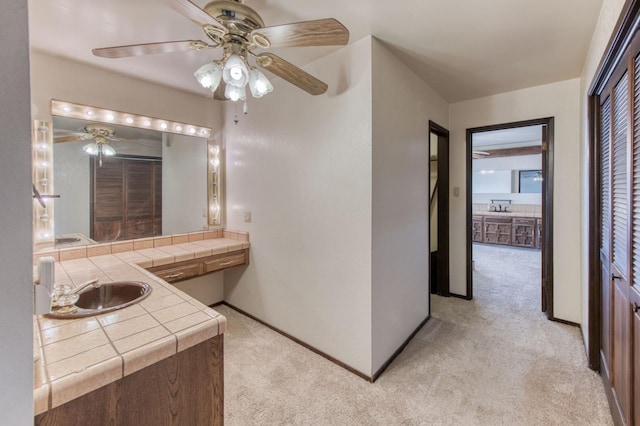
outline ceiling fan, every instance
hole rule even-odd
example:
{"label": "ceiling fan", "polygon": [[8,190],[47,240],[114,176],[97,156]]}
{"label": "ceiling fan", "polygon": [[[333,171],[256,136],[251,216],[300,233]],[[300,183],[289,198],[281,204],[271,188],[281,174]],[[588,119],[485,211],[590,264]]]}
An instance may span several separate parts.
{"label": "ceiling fan", "polygon": [[81,148],[87,153],[91,155],[97,155],[99,159],[99,166],[102,167],[102,156],[112,156],[116,154],[115,149],[109,145],[109,142],[121,141],[124,139],[115,137],[115,128],[99,123],[92,123],[84,126],[83,131],[78,133],[72,133],[60,136],[54,136],[53,141],[57,143],[84,140],[94,140]]}
{"label": "ceiling fan", "polygon": [[202,27],[209,41],[193,40],[172,41],[92,49],[94,55],[107,58],[118,58],[190,50],[223,49],[223,58],[206,64],[194,73],[200,84],[214,92],[214,98],[221,100],[246,100],[246,86],[248,85],[254,97],[260,97],[272,90],[271,82],[254,66],[250,65],[248,59],[251,58],[258,67],[265,69],[312,95],[324,94],[328,88],[327,84],[278,56],[267,52],[257,53],[253,50],[270,48],[347,45],[350,33],[340,22],[333,18],[321,19],[266,27],[258,12],[243,4],[245,0],[218,0],[210,2],[202,9],[188,0],[167,0],[173,9]]}

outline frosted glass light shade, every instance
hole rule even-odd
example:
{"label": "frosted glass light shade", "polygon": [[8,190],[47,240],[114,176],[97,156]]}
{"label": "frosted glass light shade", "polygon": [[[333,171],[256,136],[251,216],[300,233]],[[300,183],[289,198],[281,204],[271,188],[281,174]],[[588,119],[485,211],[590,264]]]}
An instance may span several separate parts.
{"label": "frosted glass light shade", "polygon": [[214,93],[221,81],[223,72],[223,68],[221,64],[217,61],[213,61],[204,65],[197,70],[194,75],[198,81],[203,87],[208,88]]}
{"label": "frosted glass light shade", "polygon": [[241,100],[245,100],[246,98],[246,88],[244,87],[238,87],[230,85],[226,85],[225,90],[225,97],[233,101]]}
{"label": "frosted glass light shade", "polygon": [[226,61],[223,71],[223,79],[227,85],[227,86],[242,87],[246,86],[249,78],[249,74],[247,66],[244,60],[240,56],[233,54]]}
{"label": "frosted glass light shade", "polygon": [[94,142],[92,142],[82,147],[82,150],[91,155],[97,155],[99,151],[98,145]]}
{"label": "frosted glass light shade", "polygon": [[82,149],[88,154],[91,155],[97,155],[101,153],[106,156],[112,156],[116,154],[116,150],[109,145],[105,143],[98,143],[92,142],[82,147]]}
{"label": "frosted glass light shade", "polygon": [[103,155],[110,156],[112,156],[116,154],[116,152],[114,148],[107,144],[102,144],[101,148],[102,150]]}
{"label": "frosted glass light shade", "polygon": [[264,74],[257,69],[254,68],[250,70],[249,79],[249,86],[252,96],[256,98],[259,98],[268,93],[272,92],[273,86]]}

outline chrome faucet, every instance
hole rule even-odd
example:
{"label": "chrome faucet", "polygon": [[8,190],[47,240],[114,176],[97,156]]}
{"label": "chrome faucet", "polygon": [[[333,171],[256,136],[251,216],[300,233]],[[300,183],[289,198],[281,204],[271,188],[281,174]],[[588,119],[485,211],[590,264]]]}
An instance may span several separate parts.
{"label": "chrome faucet", "polygon": [[91,287],[96,288],[100,287],[99,279],[94,279],[83,283],[79,285],[72,290],[70,294],[79,294],[83,291],[88,287]]}

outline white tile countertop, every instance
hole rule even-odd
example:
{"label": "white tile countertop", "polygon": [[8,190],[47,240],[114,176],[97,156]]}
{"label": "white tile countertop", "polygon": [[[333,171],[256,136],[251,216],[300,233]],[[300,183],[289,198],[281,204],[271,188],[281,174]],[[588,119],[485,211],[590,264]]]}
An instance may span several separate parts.
{"label": "white tile countertop", "polygon": [[61,405],[188,348],[225,332],[226,318],[143,268],[161,265],[249,248],[248,233],[215,230],[64,249],[50,249],[34,254],[34,261],[40,256],[52,256],[56,259],[55,270],[55,284],[69,284],[73,287],[91,279],[98,279],[102,282],[126,280],[143,282],[152,286],[152,292],[147,298],[134,305],[101,315],[74,319],[57,319],[42,315],[34,316],[34,416]]}

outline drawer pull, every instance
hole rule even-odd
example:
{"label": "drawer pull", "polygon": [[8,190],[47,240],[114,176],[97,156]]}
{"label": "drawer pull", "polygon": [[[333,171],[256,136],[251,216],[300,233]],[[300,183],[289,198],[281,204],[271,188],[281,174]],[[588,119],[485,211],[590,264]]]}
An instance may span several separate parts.
{"label": "drawer pull", "polygon": [[226,266],[231,264],[235,262],[233,260],[231,261],[224,262],[219,264],[219,266]]}
{"label": "drawer pull", "polygon": [[633,308],[633,312],[636,313],[640,312],[640,305],[639,305],[636,303],[634,303]]}
{"label": "drawer pull", "polygon": [[185,272],[180,272],[178,273],[173,274],[169,275],[167,275],[164,277],[170,279],[173,278],[177,278],[185,274],[183,273]]}

